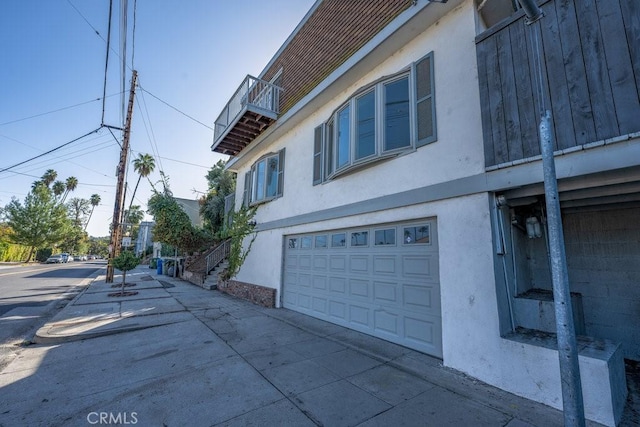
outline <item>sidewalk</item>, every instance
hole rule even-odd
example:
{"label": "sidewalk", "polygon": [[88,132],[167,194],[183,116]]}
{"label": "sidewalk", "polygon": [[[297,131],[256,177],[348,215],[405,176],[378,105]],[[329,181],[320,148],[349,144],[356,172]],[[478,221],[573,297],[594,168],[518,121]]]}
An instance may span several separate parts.
{"label": "sidewalk", "polygon": [[[215,291],[207,291],[178,279],[156,275],[155,270],[139,267],[127,275],[128,290],[139,294],[127,297],[108,297],[115,289],[100,276],[36,334],[36,345],[25,348],[18,358],[0,374],[0,384],[4,397],[0,401],[0,426],[27,425],[88,426],[103,415],[126,425],[214,426],[356,426],[562,426],[563,418],[559,411],[510,394],[443,367],[439,359],[285,309],[266,309]],[[122,279],[116,274],[115,285]]]}

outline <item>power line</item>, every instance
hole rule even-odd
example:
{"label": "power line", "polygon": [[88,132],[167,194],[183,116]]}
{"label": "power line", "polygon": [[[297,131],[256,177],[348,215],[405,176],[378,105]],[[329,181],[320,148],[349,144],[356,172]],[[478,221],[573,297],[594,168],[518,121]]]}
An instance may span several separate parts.
{"label": "power line", "polygon": [[79,140],[87,136],[97,132],[102,128],[100,127],[79,137],[75,139],[61,145],[41,154],[26,160],[5,168],[0,169],[0,173],[4,172],[31,161],[49,154],[58,150]]}
{"label": "power line", "polygon": [[213,131],[213,128],[205,124],[189,115],[156,96],[140,86],[140,89],[164,104],[173,109],[179,113],[200,124],[208,129]]}
{"label": "power line", "polygon": [[8,122],[0,123],[0,126],[2,126],[15,123],[42,116],[62,111],[73,108],[93,102],[100,101],[101,99],[99,96],[98,98],[87,101],[69,106],[34,115],[27,117],[22,118],[9,121]]}
{"label": "power line", "polygon": [[109,4],[108,25],[108,30],[106,44],[107,42],[106,51],[105,67],[104,78],[103,93],[102,112],[101,125],[104,125],[105,109],[105,97],[107,84],[107,80],[109,57],[110,46],[111,32],[111,26],[112,14],[113,0],[110,0]]}

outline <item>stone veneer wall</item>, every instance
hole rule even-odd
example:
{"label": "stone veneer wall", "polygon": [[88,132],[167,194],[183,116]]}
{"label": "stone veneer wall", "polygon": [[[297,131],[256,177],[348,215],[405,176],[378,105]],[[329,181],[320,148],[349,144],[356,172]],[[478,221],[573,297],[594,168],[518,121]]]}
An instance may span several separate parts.
{"label": "stone veneer wall", "polygon": [[274,309],[276,300],[276,289],[238,281],[236,280],[230,280],[226,281],[220,280],[219,279],[217,289],[230,295],[250,301],[255,304]]}

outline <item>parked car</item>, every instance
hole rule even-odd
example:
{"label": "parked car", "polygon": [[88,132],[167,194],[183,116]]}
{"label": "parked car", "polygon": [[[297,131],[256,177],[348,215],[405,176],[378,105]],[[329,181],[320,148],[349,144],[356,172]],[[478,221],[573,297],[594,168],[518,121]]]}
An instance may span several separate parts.
{"label": "parked car", "polygon": [[58,255],[53,255],[47,258],[48,259],[44,262],[47,264],[54,263],[63,263],[65,262],[63,257],[62,254],[56,254]]}

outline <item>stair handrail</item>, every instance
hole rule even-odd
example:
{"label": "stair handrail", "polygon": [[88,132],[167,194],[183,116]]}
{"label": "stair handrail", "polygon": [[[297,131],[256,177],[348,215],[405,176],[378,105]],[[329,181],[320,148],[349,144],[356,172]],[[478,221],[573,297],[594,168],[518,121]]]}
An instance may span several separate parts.
{"label": "stair handrail", "polygon": [[231,244],[231,239],[228,239],[223,242],[211,252],[207,255],[206,260],[206,268],[205,275],[208,275],[210,271],[217,267],[225,258],[227,258],[230,252]]}

